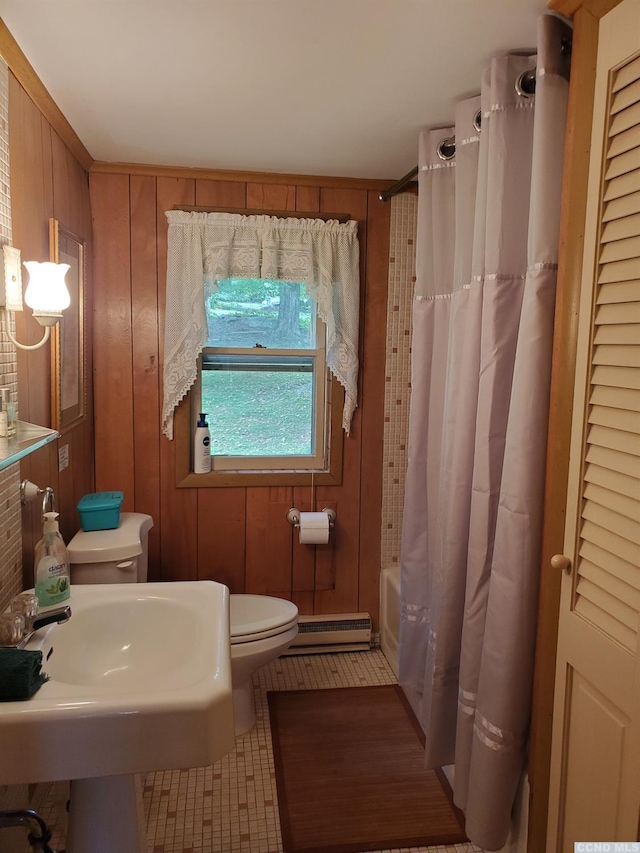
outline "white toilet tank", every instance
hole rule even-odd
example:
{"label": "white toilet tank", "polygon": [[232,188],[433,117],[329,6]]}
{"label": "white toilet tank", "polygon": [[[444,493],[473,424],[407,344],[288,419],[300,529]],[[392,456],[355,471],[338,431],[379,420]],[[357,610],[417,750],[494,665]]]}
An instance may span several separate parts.
{"label": "white toilet tank", "polygon": [[91,532],[79,531],[66,546],[69,554],[71,583],[85,584],[138,582],[142,583],[147,581],[148,558],[148,533],[153,525],[153,519],[147,514],[123,512],[120,516],[119,528]]}

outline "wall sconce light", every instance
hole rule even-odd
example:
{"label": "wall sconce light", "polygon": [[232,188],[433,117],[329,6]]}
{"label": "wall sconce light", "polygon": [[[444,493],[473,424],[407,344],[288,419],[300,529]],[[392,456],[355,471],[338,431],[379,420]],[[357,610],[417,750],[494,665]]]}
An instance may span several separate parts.
{"label": "wall sconce light", "polygon": [[61,319],[63,310],[70,305],[70,297],[64,279],[66,273],[70,268],[68,264],[29,261],[24,263],[29,273],[29,281],[24,296],[24,300],[28,306],[32,308],[34,317],[45,329],[44,337],[36,344],[28,345],[19,343],[11,333],[9,311],[23,311],[20,257],[20,251],[14,247],[3,246],[4,276],[0,283],[0,304],[8,337],[18,348],[25,350],[34,350],[44,345],[50,337],[50,327],[56,324]]}

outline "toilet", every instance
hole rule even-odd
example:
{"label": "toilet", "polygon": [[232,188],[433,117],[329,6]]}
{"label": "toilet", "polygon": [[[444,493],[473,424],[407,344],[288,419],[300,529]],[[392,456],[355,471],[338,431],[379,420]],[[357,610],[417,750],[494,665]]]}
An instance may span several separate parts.
{"label": "toilet", "polygon": [[230,598],[231,626],[231,655],[235,724],[236,737],[251,731],[255,724],[255,713],[252,692],[252,674],[285,652],[298,634],[298,608],[290,601],[264,595],[232,594]]}
{"label": "toilet", "polygon": [[[286,651],[298,633],[298,608],[288,600],[263,595],[231,594],[230,599],[230,635],[233,691],[236,737],[251,731],[255,724],[255,712],[252,693],[252,677],[255,672]],[[120,516],[120,525],[116,529],[87,532],[79,531],[68,544],[71,583],[82,584],[146,582],[148,566],[148,534],[154,522],[149,515],[123,512]]]}

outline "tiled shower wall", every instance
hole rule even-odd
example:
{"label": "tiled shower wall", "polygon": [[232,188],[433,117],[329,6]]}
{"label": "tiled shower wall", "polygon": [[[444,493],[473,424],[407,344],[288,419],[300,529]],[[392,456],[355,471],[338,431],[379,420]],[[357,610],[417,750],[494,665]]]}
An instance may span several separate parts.
{"label": "tiled shower wall", "polygon": [[[20,467],[17,463],[0,472],[0,611],[4,610],[10,599],[23,589],[22,566],[21,510],[19,489],[20,483]],[[0,246],[12,244],[9,168],[8,98],[8,67],[0,57]],[[17,401],[17,366],[16,349],[6,334],[4,324],[0,322],[0,387],[11,387],[13,399]],[[26,808],[30,805],[26,785],[0,787],[0,809]],[[11,853],[24,850],[25,830],[20,828],[2,829],[0,850]],[[0,257],[0,275],[4,275],[4,268]]]}
{"label": "tiled shower wall", "polygon": [[[0,472],[0,610],[4,608],[13,595],[22,590],[21,515],[19,495],[20,471],[18,463]],[[8,71],[6,63],[0,57],[0,246],[12,243],[9,168],[8,97]],[[16,349],[7,336],[3,324],[0,328],[0,386],[12,388],[13,399],[17,401],[17,370]],[[4,273],[0,262],[0,275]]]}
{"label": "tiled shower wall", "polygon": [[415,275],[415,242],[417,211],[417,195],[405,193],[391,198],[391,208],[386,353],[382,508],[381,565],[383,569],[399,564],[408,434],[411,368],[411,322]]}

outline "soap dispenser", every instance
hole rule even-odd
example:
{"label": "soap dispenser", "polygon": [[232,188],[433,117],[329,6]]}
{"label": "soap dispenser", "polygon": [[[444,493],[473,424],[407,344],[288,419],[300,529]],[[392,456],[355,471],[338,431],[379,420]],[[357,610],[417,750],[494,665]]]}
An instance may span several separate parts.
{"label": "soap dispenser", "polygon": [[65,544],[59,531],[58,519],[58,512],[46,512],[44,516],[43,537],[36,546],[34,560],[35,592],[40,608],[55,605],[70,598],[69,559]]}
{"label": "soap dispenser", "polygon": [[210,434],[206,418],[206,413],[200,413],[194,436],[194,473],[199,474],[211,472],[211,461]]}

